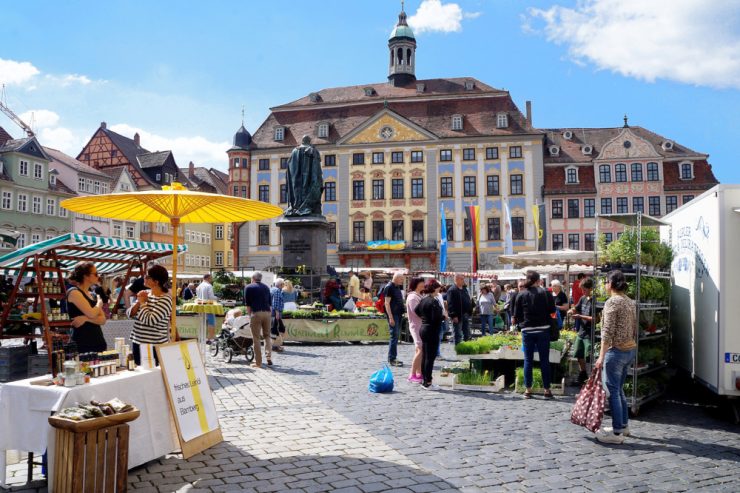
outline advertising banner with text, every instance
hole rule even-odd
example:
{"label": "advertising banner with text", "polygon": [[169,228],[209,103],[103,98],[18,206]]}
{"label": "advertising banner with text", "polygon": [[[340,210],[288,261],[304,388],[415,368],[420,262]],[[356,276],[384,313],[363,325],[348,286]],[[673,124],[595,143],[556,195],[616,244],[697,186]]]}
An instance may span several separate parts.
{"label": "advertising banner with text", "polygon": [[324,319],[320,320],[306,319],[283,319],[286,327],[287,340],[309,342],[352,341],[389,341],[389,328],[387,320],[383,318],[375,319]]}

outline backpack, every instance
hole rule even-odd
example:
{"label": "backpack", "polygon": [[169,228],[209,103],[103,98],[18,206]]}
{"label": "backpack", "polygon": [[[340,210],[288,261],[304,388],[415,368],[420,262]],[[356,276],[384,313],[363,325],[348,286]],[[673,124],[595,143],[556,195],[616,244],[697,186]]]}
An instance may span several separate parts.
{"label": "backpack", "polygon": [[385,294],[387,287],[387,285],[381,289],[378,295],[378,299],[375,303],[375,307],[378,313],[385,313]]}

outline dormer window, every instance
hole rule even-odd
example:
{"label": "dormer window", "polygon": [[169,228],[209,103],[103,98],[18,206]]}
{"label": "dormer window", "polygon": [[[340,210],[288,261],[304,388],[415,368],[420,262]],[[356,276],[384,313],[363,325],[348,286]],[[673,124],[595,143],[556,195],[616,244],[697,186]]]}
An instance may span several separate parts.
{"label": "dormer window", "polygon": [[364,90],[365,97],[366,96],[370,97],[375,95],[375,91],[373,87],[365,87]]}
{"label": "dormer window", "polygon": [[566,140],[571,140],[573,136],[573,135],[572,131],[568,130],[567,130],[563,132],[563,138]]}
{"label": "dormer window", "polygon": [[694,178],[693,169],[693,163],[689,162],[685,162],[680,165],[681,180],[691,180]]}
{"label": "dormer window", "polygon": [[560,149],[559,146],[553,145],[552,144],[549,148],[549,150],[550,156],[555,157],[559,156]]}
{"label": "dormer window", "polygon": [[507,128],[508,126],[508,115],[505,113],[498,113],[497,116],[497,128]]}
{"label": "dormer window", "polygon": [[674,142],[670,140],[669,140],[662,142],[661,146],[664,151],[669,151],[673,150],[674,146]]}
{"label": "dormer window", "polygon": [[451,126],[452,130],[459,131],[463,130],[463,119],[462,115],[457,114],[452,116]]}
{"label": "dormer window", "polygon": [[582,154],[587,155],[591,155],[593,151],[593,147],[590,145],[585,145],[581,147]]}
{"label": "dormer window", "polygon": [[50,185],[56,185],[57,181],[56,176],[55,174],[50,173],[49,177],[49,181]]}
{"label": "dormer window", "polygon": [[313,92],[309,94],[309,100],[314,103],[317,103],[322,101],[321,97],[318,93],[314,92]]}
{"label": "dormer window", "polygon": [[274,128],[274,140],[277,141],[284,141],[285,127],[279,126]]}
{"label": "dormer window", "polygon": [[424,93],[425,91],[425,84],[423,83],[417,83],[416,85],[417,93]]}
{"label": "dormer window", "polygon": [[475,89],[475,85],[473,81],[471,80],[466,80],[464,86],[465,86],[465,90],[469,90],[468,91]]}
{"label": "dormer window", "polygon": [[321,122],[318,126],[317,134],[319,138],[324,138],[324,139],[328,138],[329,134],[329,123],[325,122]]}
{"label": "dormer window", "polygon": [[161,173],[156,173],[156,177],[155,178],[158,183],[161,182]]}
{"label": "dormer window", "polygon": [[577,184],[579,183],[578,176],[578,169],[575,167],[569,167],[565,169],[566,173],[566,184]]}

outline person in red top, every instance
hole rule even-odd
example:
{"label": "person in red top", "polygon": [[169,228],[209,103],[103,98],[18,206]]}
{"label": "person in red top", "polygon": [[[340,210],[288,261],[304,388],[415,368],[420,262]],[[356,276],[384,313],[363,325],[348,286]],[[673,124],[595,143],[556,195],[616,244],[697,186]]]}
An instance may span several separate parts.
{"label": "person in red top", "polygon": [[[583,292],[580,285],[581,281],[586,277],[582,272],[577,275],[577,280],[572,284],[571,293],[571,302],[572,306],[577,306],[578,302],[583,295]],[[574,328],[577,333],[580,329],[581,321],[578,317],[575,320]]]}

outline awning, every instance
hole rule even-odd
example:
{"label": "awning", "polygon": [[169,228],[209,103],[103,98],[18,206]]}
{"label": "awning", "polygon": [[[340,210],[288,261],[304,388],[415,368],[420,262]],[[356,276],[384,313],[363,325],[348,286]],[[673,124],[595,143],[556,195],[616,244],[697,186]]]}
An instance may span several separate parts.
{"label": "awning", "polygon": [[514,255],[502,255],[498,257],[499,261],[504,264],[512,264],[518,268],[530,266],[557,265],[593,265],[594,261],[595,252],[591,251],[586,251],[563,249],[565,250],[539,251],[533,251],[521,252]]}
{"label": "awning", "polygon": [[[53,250],[60,262],[62,270],[71,270],[79,261],[91,261],[95,263],[98,272],[102,274],[120,271],[126,269],[132,261],[149,261],[172,255],[172,244],[92,236],[70,233],[30,245],[0,257],[0,269],[13,270],[20,269],[25,259],[30,256],[41,255]],[[187,245],[181,245],[177,247],[180,253],[187,251]]]}

